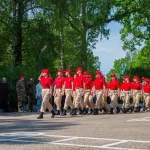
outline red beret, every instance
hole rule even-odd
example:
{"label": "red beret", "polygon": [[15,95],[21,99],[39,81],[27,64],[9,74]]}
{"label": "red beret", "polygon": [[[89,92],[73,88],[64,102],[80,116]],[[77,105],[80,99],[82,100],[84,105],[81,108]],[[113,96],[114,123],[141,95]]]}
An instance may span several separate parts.
{"label": "red beret", "polygon": [[71,71],[72,70],[69,69],[65,70],[65,72],[71,73]]}
{"label": "red beret", "polygon": [[84,75],[88,75],[90,74],[86,71],[82,74]]}
{"label": "red beret", "polygon": [[47,69],[43,69],[42,72],[43,73],[49,74],[51,72]]}
{"label": "red beret", "polygon": [[127,75],[123,78],[127,79],[126,78],[130,79],[130,77],[131,76]]}
{"label": "red beret", "polygon": [[135,79],[139,80],[141,79],[137,76],[134,76],[133,79]]}
{"label": "red beret", "polygon": [[117,77],[116,74],[111,74],[111,77]]}
{"label": "red beret", "polygon": [[24,75],[20,75],[20,79],[21,79],[26,77]]}
{"label": "red beret", "polygon": [[62,74],[63,70],[59,69],[61,70],[56,71],[59,72],[61,72]]}
{"label": "red beret", "polygon": [[101,73],[98,69],[95,73],[96,75],[98,75],[96,74],[101,75]]}
{"label": "red beret", "polygon": [[146,79],[144,78],[146,77],[142,77],[142,80]]}
{"label": "red beret", "polygon": [[80,67],[79,67],[75,70],[77,71],[81,71],[84,70]]}
{"label": "red beret", "polygon": [[146,77],[144,81],[148,83],[150,82],[148,78],[147,80]]}

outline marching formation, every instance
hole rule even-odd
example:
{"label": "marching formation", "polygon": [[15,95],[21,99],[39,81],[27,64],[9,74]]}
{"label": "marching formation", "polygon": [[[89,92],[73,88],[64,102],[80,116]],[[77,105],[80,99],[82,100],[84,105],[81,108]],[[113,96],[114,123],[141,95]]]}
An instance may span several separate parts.
{"label": "marching formation", "polygon": [[[52,114],[52,119],[55,115],[59,115],[63,116],[67,115],[68,108],[72,109],[71,110],[70,115],[77,115],[78,110],[80,114],[84,115],[89,114],[98,115],[99,112],[112,114],[114,113],[120,113],[121,110],[124,113],[140,112],[140,107],[139,105],[140,99],[143,99],[144,106],[143,111],[150,111],[150,80],[146,78],[142,77],[142,83],[140,82],[140,78],[134,75],[133,82],[130,81],[130,76],[124,76],[122,84],[120,84],[115,73],[110,76],[110,82],[106,82],[105,78],[100,71],[95,71],[95,79],[93,82],[91,74],[88,71],[82,72],[84,70],[80,67],[76,69],[76,72],[72,78],[71,74],[71,70],[67,69],[65,72],[65,77],[63,77],[63,71],[58,69],[57,76],[53,81],[51,77],[48,69],[42,70],[40,75],[39,80],[42,86],[42,103],[40,111],[41,112],[37,119],[42,119],[45,112],[47,108]],[[54,102],[56,106],[57,112],[54,111],[50,100],[52,95],[54,96]],[[122,100],[123,104],[120,109],[118,103],[118,98]],[[62,112],[62,98],[65,94],[65,99],[64,106]],[[110,107],[108,107],[107,98],[110,97]],[[130,101],[131,97],[133,99],[133,103],[131,105]]]}

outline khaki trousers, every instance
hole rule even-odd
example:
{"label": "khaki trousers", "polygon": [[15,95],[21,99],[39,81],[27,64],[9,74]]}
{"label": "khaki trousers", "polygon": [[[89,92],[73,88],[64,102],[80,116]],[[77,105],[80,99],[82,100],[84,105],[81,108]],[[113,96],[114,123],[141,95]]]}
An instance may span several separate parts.
{"label": "khaki trousers", "polygon": [[133,90],[133,103],[134,107],[138,107],[139,106],[139,102],[141,97],[141,91],[139,90]]}
{"label": "khaki trousers", "polygon": [[83,108],[84,106],[84,102],[82,97],[83,95],[83,89],[81,88],[77,89],[76,88],[76,93],[75,104],[75,108]]}
{"label": "khaki trousers", "polygon": [[144,96],[145,94],[145,98],[146,108],[150,109],[150,93],[145,93]]}
{"label": "khaki trousers", "polygon": [[123,105],[124,103],[124,108],[130,108],[130,101],[131,95],[131,91],[123,91],[124,98]]}
{"label": "khaki trousers", "polygon": [[96,109],[100,109],[100,103],[102,99],[103,94],[103,90],[96,90],[96,98],[97,98],[95,106]]}
{"label": "khaki trousers", "polygon": [[76,91],[73,91],[73,104],[75,107],[75,103],[76,95],[77,97]]}
{"label": "khaki trousers", "polygon": [[107,109],[105,110],[109,112],[109,108],[107,102],[107,97],[106,96],[102,96],[102,99],[100,103],[100,107],[101,109],[103,108]]}
{"label": "khaki trousers", "polygon": [[110,105],[112,109],[113,108],[117,108],[118,106],[118,91],[116,90],[110,90],[109,93],[111,101]]}
{"label": "khaki trousers", "polygon": [[51,105],[49,100],[50,100],[51,95],[49,94],[49,90],[51,89],[42,89],[42,103],[40,111],[43,112],[47,111],[46,110],[46,108],[50,111],[52,111],[53,110],[52,105]]}
{"label": "khaki trousers", "polygon": [[61,94],[62,90],[60,89],[55,89],[54,102],[56,104],[57,110],[61,110],[61,105],[62,95]]}
{"label": "khaki trousers", "polygon": [[71,95],[72,89],[65,89],[65,95],[66,95],[64,109],[67,110],[69,105],[70,108],[71,106],[71,109],[74,109],[74,107],[73,103],[71,99]]}
{"label": "khaki trousers", "polygon": [[95,107],[95,105],[93,101],[93,95],[90,94],[89,97],[89,107],[92,109],[96,108]]}
{"label": "khaki trousers", "polygon": [[89,105],[89,98],[91,91],[90,90],[86,90],[84,96],[84,108],[88,107],[86,106]]}

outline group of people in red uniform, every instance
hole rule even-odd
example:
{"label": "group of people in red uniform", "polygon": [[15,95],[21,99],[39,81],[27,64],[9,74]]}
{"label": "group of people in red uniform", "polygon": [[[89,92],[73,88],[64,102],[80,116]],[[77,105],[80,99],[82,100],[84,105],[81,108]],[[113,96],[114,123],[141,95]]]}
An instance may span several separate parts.
{"label": "group of people in red uniform", "polygon": [[[41,82],[42,88],[42,104],[40,112],[41,112],[37,119],[42,119],[44,112],[48,109],[52,114],[52,119],[56,115],[61,115],[63,116],[67,115],[67,111],[70,106],[71,111],[69,115],[77,115],[77,111],[79,110],[79,114],[83,114],[84,115],[89,114],[98,115],[100,111],[104,113],[108,113],[113,114],[114,112],[119,113],[121,109],[122,113],[133,112],[139,112],[140,108],[139,103],[143,98],[144,106],[143,110],[150,111],[150,80],[146,78],[142,78],[142,82],[140,82],[140,78],[137,76],[133,76],[133,82],[130,82],[130,76],[125,76],[121,85],[117,78],[116,74],[111,74],[109,82],[106,82],[105,78],[102,73],[98,69],[95,73],[95,79],[93,82],[91,74],[87,71],[83,72],[83,69],[80,67],[76,69],[76,72],[72,78],[71,73],[70,69],[65,70],[65,77],[63,77],[63,71],[58,69],[57,76],[53,82],[50,75],[50,71],[47,69],[43,69],[39,77],[39,81]],[[51,101],[51,96],[54,96],[54,102],[56,106],[57,112],[53,109]],[[62,112],[62,98],[65,94],[65,99],[64,106]],[[119,97],[123,103],[121,108],[119,108],[118,101]],[[107,98],[110,97],[110,107],[108,107]],[[131,105],[130,101],[131,97],[133,99],[133,103]]]}

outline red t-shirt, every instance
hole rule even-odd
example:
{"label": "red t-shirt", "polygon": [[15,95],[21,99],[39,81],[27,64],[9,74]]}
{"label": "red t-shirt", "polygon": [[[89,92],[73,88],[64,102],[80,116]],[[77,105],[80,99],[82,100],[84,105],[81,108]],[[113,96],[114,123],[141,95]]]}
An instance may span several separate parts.
{"label": "red t-shirt", "polygon": [[109,83],[109,89],[112,90],[117,90],[119,88],[119,84],[118,80],[113,80],[115,81],[111,80]]}
{"label": "red t-shirt", "polygon": [[56,77],[54,81],[54,83],[56,86],[56,88],[62,88],[62,87],[64,83],[64,77]]}
{"label": "red t-shirt", "polygon": [[71,77],[65,77],[64,80],[65,88],[68,89],[72,89],[73,77],[69,76]]}
{"label": "red t-shirt", "polygon": [[145,85],[144,88],[143,88],[145,93],[150,93],[150,85]]}
{"label": "red t-shirt", "polygon": [[141,90],[142,88],[142,84],[139,82],[132,82],[132,89],[135,90]]}
{"label": "red t-shirt", "polygon": [[50,87],[52,84],[52,79],[50,77],[46,77],[45,79],[45,77],[41,77],[40,79],[42,87],[42,88],[46,89],[44,88],[50,88]]}
{"label": "red t-shirt", "polygon": [[132,89],[132,83],[130,82],[124,82],[122,85],[122,90],[128,91]]}
{"label": "red t-shirt", "polygon": [[73,85],[73,91],[77,90],[76,89],[76,82],[74,78]]}
{"label": "red t-shirt", "polygon": [[75,80],[76,84],[76,88],[83,88],[83,83],[85,83],[85,77],[82,75],[78,76],[80,75],[76,76]]}
{"label": "red t-shirt", "polygon": [[102,90],[103,88],[104,85],[105,87],[105,83],[104,78],[96,78],[94,81],[93,86],[95,86],[95,89],[98,90]]}
{"label": "red t-shirt", "polygon": [[92,80],[92,78],[85,78],[85,89],[90,89],[91,91],[92,88],[92,83],[93,85]]}

